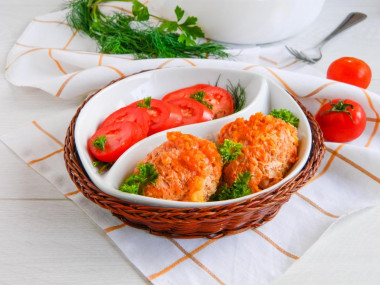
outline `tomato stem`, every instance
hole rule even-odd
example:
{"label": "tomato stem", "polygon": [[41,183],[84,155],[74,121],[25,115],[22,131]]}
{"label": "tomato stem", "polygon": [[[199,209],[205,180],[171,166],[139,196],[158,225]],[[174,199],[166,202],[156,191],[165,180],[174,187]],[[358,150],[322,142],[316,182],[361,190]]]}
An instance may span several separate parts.
{"label": "tomato stem", "polygon": [[347,104],[343,102],[346,100],[340,100],[335,104],[331,102],[331,99],[330,102],[329,102],[332,107],[332,108],[322,113],[322,115],[324,115],[331,112],[342,112],[347,113],[352,121],[353,121],[353,119],[351,113],[347,110],[350,106],[352,111],[353,109],[354,111],[354,106],[351,104]]}

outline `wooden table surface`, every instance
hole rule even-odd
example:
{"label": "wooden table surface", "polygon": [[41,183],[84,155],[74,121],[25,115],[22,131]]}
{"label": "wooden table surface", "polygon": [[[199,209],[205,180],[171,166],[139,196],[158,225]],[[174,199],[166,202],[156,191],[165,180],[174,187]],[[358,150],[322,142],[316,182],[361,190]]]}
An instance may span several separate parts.
{"label": "wooden table surface", "polygon": [[[76,205],[65,197],[52,185],[22,161],[4,145],[0,143],[0,284],[145,284],[149,283],[123,255],[102,230]],[[376,279],[380,285],[380,206],[354,214],[340,221],[321,238],[309,253],[307,258],[297,261],[296,269],[309,268],[309,279],[299,279],[294,283],[293,268],[275,284],[369,284]],[[332,61],[343,56],[351,56],[363,59],[372,67],[373,77],[369,90],[380,94],[380,0],[327,0],[321,14],[315,23],[304,32],[288,42],[301,47],[306,47],[320,39],[335,27],[349,12],[358,11],[366,13],[369,17],[362,23],[334,39],[323,48],[323,59],[314,66],[324,73]],[[15,87],[6,81],[4,73],[0,73],[0,135],[9,132],[27,122],[40,118],[45,118],[78,103],[73,101],[60,101],[38,89]],[[4,70],[7,54],[28,23],[35,17],[58,9],[64,3],[60,0],[14,0],[6,2],[2,0],[0,4],[0,63]],[[334,248],[326,249],[326,244],[334,240],[341,240],[343,246],[351,249],[345,256],[331,254]],[[367,274],[358,275],[354,269],[366,262],[379,265],[370,280]],[[364,232],[355,230],[362,219],[370,219],[374,221],[373,226]],[[328,263],[329,271],[323,258],[325,250],[329,250],[331,258]],[[329,272],[335,265],[338,271],[333,277]],[[361,243],[353,243],[357,240],[365,240]],[[341,268],[345,268],[344,273],[339,273]],[[370,247],[378,250],[368,251]],[[321,243],[321,250],[317,249]]]}

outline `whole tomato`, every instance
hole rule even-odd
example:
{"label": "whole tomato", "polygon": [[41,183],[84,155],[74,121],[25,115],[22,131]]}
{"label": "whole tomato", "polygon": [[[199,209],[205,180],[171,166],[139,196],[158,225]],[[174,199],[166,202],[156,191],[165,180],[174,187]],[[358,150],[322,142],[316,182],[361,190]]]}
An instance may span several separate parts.
{"label": "whole tomato", "polygon": [[323,133],[325,139],[332,142],[349,142],[359,137],[364,131],[366,124],[366,115],[364,109],[356,101],[336,99],[322,106],[316,115],[316,119]]}
{"label": "whole tomato", "polygon": [[327,78],[333,80],[342,82],[357,86],[365,89],[369,86],[372,77],[372,73],[370,68],[367,63],[359,59],[351,57],[343,57],[338,59],[331,63],[327,71]]}

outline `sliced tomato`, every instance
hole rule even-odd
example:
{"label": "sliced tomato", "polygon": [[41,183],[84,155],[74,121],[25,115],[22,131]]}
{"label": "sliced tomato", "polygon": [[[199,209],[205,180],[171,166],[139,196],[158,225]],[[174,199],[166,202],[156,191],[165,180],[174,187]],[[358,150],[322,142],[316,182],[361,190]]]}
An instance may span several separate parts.
{"label": "sliced tomato", "polygon": [[234,104],[233,99],[230,93],[228,93],[225,89],[218,87],[205,84],[199,84],[174,91],[164,96],[162,100],[169,102],[172,100],[180,98],[189,98],[193,94],[200,91],[204,91],[205,95],[204,99],[208,104],[212,105],[213,118],[218,118],[226,116],[232,114],[234,111]]}
{"label": "sliced tomato", "polygon": [[[182,122],[182,117],[181,110],[177,107],[161,100],[155,99],[151,99],[150,104],[150,108],[140,107],[139,108],[146,110],[150,117],[150,125],[148,135],[151,135],[161,131],[179,126]],[[129,106],[137,106],[139,102],[143,103],[145,101],[143,100],[134,103]]]}
{"label": "sliced tomato", "polygon": [[212,120],[213,118],[213,114],[211,110],[204,105],[193,99],[189,98],[180,98],[169,101],[169,104],[179,107],[181,111],[182,115],[182,124],[185,125],[198,123]]}
{"label": "sliced tomato", "polygon": [[99,128],[110,125],[120,122],[127,121],[138,123],[141,127],[143,133],[146,135],[148,134],[150,122],[150,117],[146,109],[135,107],[137,106],[128,106],[117,110],[107,117],[100,126]]}
{"label": "sliced tomato", "polygon": [[[137,142],[146,137],[141,127],[138,123],[134,122],[126,121],[121,121],[113,124],[107,125],[103,127],[98,129],[93,136],[89,139],[87,144],[89,152],[97,159],[101,161],[108,162],[113,162],[117,160],[127,149]],[[105,141],[103,149],[94,146],[94,143],[97,139],[105,137]]]}

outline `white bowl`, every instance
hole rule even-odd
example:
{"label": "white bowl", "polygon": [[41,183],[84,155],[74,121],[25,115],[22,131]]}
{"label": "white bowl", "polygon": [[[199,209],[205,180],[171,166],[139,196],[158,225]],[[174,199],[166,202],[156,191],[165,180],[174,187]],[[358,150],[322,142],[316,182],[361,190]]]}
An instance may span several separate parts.
{"label": "white bowl", "polygon": [[314,21],[319,14],[325,1],[323,0],[153,0],[148,3],[158,15],[164,18],[175,20],[174,10],[177,5],[186,11],[185,17],[190,15],[198,17],[198,23],[205,33],[206,37],[218,41],[237,44],[260,44],[273,42],[282,40],[298,33]]}
{"label": "white bowl", "polygon": [[[201,207],[227,204],[250,198],[260,193],[274,189],[295,176],[307,162],[311,146],[311,132],[307,118],[299,106],[287,92],[275,84],[252,72],[228,69],[192,67],[188,68],[170,68],[146,72],[126,78],[102,90],[89,100],[82,109],[77,119],[75,127],[75,143],[79,157],[87,174],[95,185],[104,192],[117,198],[137,204],[153,206],[182,208],[193,207]],[[166,131],[155,134],[139,142],[127,150],[115,163],[107,173],[99,174],[97,168],[92,165],[92,160],[87,150],[87,141],[93,134],[104,119],[114,111],[144,97],[161,98],[166,94],[175,90],[200,83],[214,84],[220,76],[218,86],[225,87],[230,80],[234,84],[240,83],[246,90],[246,104],[242,110],[229,116],[207,122],[179,127],[171,130],[179,131],[215,141],[219,131],[223,126],[239,117],[243,117],[247,119],[253,114],[260,111],[267,115],[273,108],[279,109],[284,108],[294,113],[301,120],[298,128],[299,146],[298,153],[299,159],[282,181],[260,192],[236,199],[222,201],[197,203],[193,202],[172,201],[153,198],[121,192],[118,188],[127,176],[131,174],[139,161],[145,158],[148,153],[161,144],[166,141]]]}

